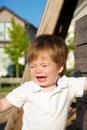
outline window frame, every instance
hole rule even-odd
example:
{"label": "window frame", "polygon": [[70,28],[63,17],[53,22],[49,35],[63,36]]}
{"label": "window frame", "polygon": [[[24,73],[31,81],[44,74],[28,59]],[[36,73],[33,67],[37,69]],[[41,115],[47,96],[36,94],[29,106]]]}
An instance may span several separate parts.
{"label": "window frame", "polygon": [[[0,37],[0,41],[4,41],[2,40],[7,41],[9,41],[10,40],[8,32],[8,27],[11,28],[12,28],[11,22],[9,21],[6,22],[0,21],[0,33],[1,33]],[[4,25],[1,25],[2,24]],[[2,26],[4,27],[1,27]],[[2,36],[1,37],[1,35],[2,35]]]}

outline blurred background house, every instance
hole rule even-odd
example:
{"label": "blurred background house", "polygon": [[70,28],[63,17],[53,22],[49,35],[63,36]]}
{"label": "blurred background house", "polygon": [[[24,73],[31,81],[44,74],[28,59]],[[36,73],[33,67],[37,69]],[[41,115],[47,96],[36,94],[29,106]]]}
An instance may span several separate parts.
{"label": "blurred background house", "polygon": [[[25,20],[16,14],[14,14],[16,13],[12,11],[6,7],[1,7],[0,10],[0,76],[5,76],[7,73],[7,69],[8,67],[11,63],[10,59],[9,59],[7,54],[4,53],[4,49],[3,48],[5,44],[7,44],[10,40],[8,32],[8,27],[11,28],[11,22],[12,18],[14,19],[15,23],[20,25],[26,29],[28,34],[29,34],[29,39],[31,42],[34,38],[36,34],[37,28],[33,26],[33,25],[29,23]],[[26,62],[24,60],[20,60],[20,63],[23,64]]]}
{"label": "blurred background house", "polygon": [[76,67],[76,61],[75,57],[76,47],[76,25],[77,27],[76,23],[78,20],[87,15],[87,0],[78,0],[78,1],[74,14],[72,19],[68,30],[68,34],[66,38],[66,41],[68,45],[72,44],[72,47],[74,44],[75,48],[73,52],[73,50],[70,51],[68,58],[67,65],[67,69],[72,69]]}

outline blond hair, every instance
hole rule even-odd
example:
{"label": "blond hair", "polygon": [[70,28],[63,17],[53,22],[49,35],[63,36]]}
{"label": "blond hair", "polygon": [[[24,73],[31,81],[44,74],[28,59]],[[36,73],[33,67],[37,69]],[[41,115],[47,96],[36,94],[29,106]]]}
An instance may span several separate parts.
{"label": "blond hair", "polygon": [[57,36],[52,35],[48,34],[44,34],[44,35],[37,36],[34,40],[30,45],[28,51],[28,63],[30,63],[39,56],[40,53],[44,51],[48,51],[47,52],[52,60],[60,67],[60,66],[64,66],[64,70],[63,71],[60,75],[62,76],[64,73],[66,69],[66,62],[68,54],[68,50],[66,44],[63,39]]}

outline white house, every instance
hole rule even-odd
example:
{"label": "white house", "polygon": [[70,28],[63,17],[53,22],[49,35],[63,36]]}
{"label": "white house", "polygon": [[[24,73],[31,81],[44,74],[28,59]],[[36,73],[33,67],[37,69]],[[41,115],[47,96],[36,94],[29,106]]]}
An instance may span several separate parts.
{"label": "white house", "polygon": [[29,23],[25,20],[16,14],[11,10],[6,7],[0,7],[0,76],[3,76],[7,74],[7,69],[11,62],[8,57],[9,56],[5,54],[4,51],[3,46],[8,43],[10,39],[9,38],[8,31],[8,27],[11,27],[11,19],[14,18],[16,24],[19,24],[26,29],[27,29],[27,31],[29,35],[30,40],[31,42],[34,38],[36,34],[37,28],[33,26],[33,25]]}

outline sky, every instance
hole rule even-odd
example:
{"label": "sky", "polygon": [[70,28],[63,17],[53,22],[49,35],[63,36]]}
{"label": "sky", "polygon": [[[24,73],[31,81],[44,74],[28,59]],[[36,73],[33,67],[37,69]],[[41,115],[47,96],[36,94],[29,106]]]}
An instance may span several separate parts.
{"label": "sky", "polygon": [[0,0],[0,7],[5,6],[11,10],[19,16],[31,24],[38,28],[43,14],[46,4],[47,0]]}

